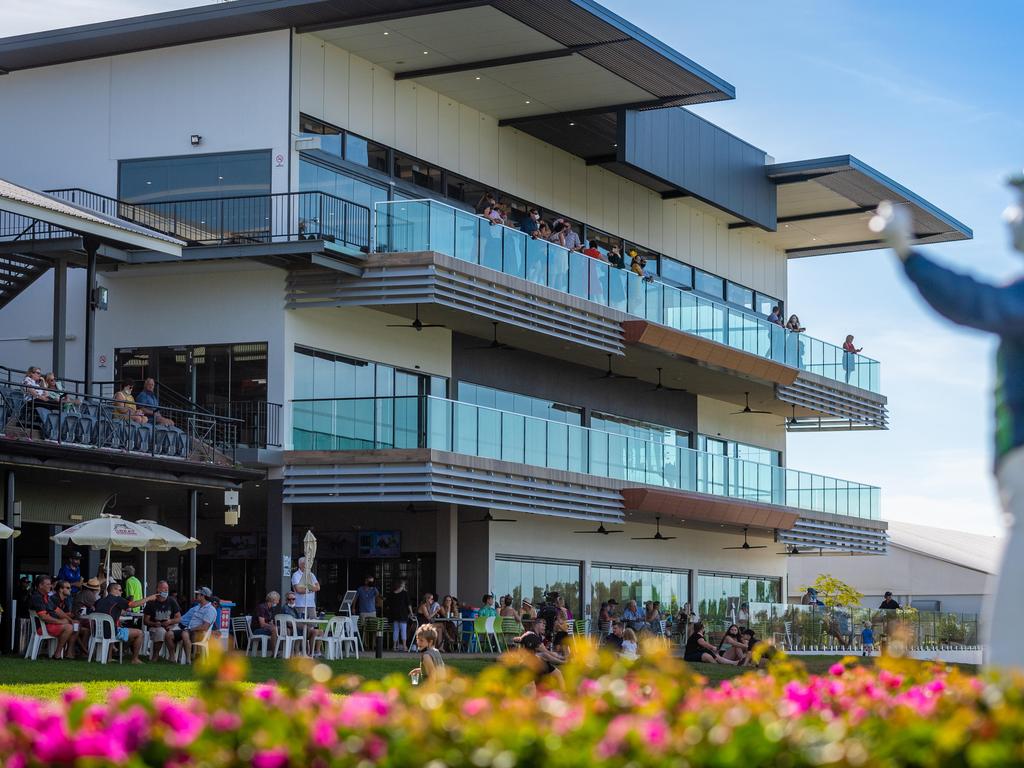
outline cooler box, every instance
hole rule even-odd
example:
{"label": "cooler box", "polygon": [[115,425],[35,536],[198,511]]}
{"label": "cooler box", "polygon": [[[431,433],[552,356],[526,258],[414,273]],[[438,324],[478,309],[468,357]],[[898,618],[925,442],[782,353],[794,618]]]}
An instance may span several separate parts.
{"label": "cooler box", "polygon": [[221,600],[220,605],[220,629],[230,631],[231,625],[231,609],[235,607],[235,603]]}

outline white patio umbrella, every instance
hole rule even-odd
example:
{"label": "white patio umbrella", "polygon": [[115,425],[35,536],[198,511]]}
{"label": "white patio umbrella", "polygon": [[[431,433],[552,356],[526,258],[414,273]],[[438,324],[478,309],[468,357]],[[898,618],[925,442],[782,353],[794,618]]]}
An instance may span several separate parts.
{"label": "white patio umbrella", "polygon": [[[176,531],[153,520],[138,520],[136,524],[148,530],[156,537],[148,544],[142,548],[144,552],[165,552],[172,549],[183,550],[189,550],[194,549],[200,544],[199,540]],[[144,557],[144,576],[143,580],[144,592],[148,595],[148,558]]]}
{"label": "white patio umbrella", "polygon": [[317,540],[311,530],[307,530],[303,541],[304,545],[304,554],[306,563],[306,567],[304,573],[304,578],[307,597],[305,601],[308,609],[309,598],[308,600],[310,585],[310,577],[312,570],[317,548]]}
{"label": "white patio umbrella", "polygon": [[111,581],[110,570],[110,562],[111,550],[115,548],[122,550],[142,549],[158,539],[149,529],[115,515],[102,514],[97,518],[81,522],[50,537],[55,542],[63,546],[72,543],[97,549],[107,549],[106,564],[107,584]]}

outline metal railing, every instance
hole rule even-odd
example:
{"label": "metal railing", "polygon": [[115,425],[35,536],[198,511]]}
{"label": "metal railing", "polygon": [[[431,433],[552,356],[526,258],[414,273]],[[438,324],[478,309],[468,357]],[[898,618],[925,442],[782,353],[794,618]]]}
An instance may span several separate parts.
{"label": "metal railing", "polygon": [[231,245],[262,244],[303,240],[323,240],[366,251],[370,248],[370,209],[366,206],[319,191],[130,203],[79,188],[48,190],[54,197],[182,239],[191,245]]}
{"label": "metal railing", "polygon": [[0,439],[19,440],[41,440],[54,444],[105,450],[192,462],[233,466],[241,422],[237,419],[160,406],[158,423],[152,423],[135,405],[117,399],[65,392],[19,383],[0,383]]}
{"label": "metal railing", "polygon": [[212,404],[208,407],[212,413],[239,420],[239,444],[252,448],[281,447],[280,423],[282,408],[281,404],[264,401],[233,401],[229,402]]}
{"label": "metal railing", "polygon": [[641,439],[426,395],[370,398],[304,399],[292,400],[292,442],[295,450],[374,450],[396,448],[428,448],[528,465],[584,473],[620,480],[820,512],[847,515],[864,519],[880,520],[880,488],[767,464],[718,455],[667,443]]}
{"label": "metal railing", "polygon": [[862,355],[845,352],[840,347],[768,322],[765,318],[634,273],[527,234],[433,200],[376,202],[376,251],[381,252],[433,251],[509,274],[642,318],[821,376],[879,393],[879,362]]}
{"label": "metal railing", "polygon": [[[67,393],[78,395],[90,394],[99,397],[112,398],[116,388],[115,381],[92,381],[92,393],[85,392],[85,381],[65,377],[58,381]],[[0,365],[0,384],[23,384],[27,375],[27,371]],[[46,373],[46,368],[41,369]]]}
{"label": "metal railing", "polygon": [[741,603],[733,599],[734,607],[731,611],[724,600],[703,600],[698,603],[697,612],[709,631],[719,633],[732,624],[751,627],[760,639],[773,639],[788,650],[805,651],[860,648],[861,632],[865,626],[872,628],[876,644],[897,639],[916,648],[978,646],[980,642],[978,615],[969,613],[938,612],[909,610],[887,610],[863,608],[829,610],[821,606],[755,602]]}

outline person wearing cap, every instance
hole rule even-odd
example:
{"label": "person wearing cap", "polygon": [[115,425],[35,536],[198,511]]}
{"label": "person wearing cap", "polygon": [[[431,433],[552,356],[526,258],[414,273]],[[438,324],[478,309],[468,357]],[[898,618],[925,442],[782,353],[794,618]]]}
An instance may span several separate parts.
{"label": "person wearing cap", "polygon": [[521,601],[521,619],[523,622],[532,621],[537,618],[537,612],[535,608],[529,600],[524,597]]}
{"label": "person wearing cap", "polygon": [[[155,661],[159,660],[161,646],[165,641],[167,637],[181,621],[181,613],[177,601],[170,595],[168,582],[162,580],[157,583],[156,600],[146,605],[143,614],[143,621],[152,641],[151,659]],[[171,646],[169,642],[168,647],[170,652]]]}
{"label": "person wearing cap", "polygon": [[129,600],[122,596],[122,585],[117,582],[110,582],[107,586],[107,595],[99,599],[94,606],[93,614],[106,614],[112,617],[115,628],[115,636],[120,642],[128,643],[132,653],[131,664],[142,664],[139,656],[142,644],[142,629],[123,627],[117,625],[123,610],[141,606],[156,599],[156,594],[137,600]]}
{"label": "person wearing cap", "polygon": [[880,610],[896,610],[900,608],[899,603],[893,599],[893,593],[889,591],[884,592],[884,597],[879,607]]}
{"label": "person wearing cap", "polygon": [[143,599],[143,587],[141,582],[135,575],[135,570],[134,566],[128,565],[123,568],[124,582],[124,592],[127,598],[131,601],[139,601]]}
{"label": "person wearing cap", "polygon": [[57,575],[57,580],[64,580],[69,582],[72,588],[72,595],[76,594],[82,586],[82,579],[80,566],[82,555],[77,550],[69,553],[65,562],[60,569]]}
{"label": "person wearing cap", "polygon": [[182,616],[178,627],[165,635],[169,656],[173,659],[177,643],[182,642],[186,658],[191,659],[192,641],[200,638],[217,623],[217,611],[212,602],[213,594],[211,588],[203,586],[195,591],[196,603]]}

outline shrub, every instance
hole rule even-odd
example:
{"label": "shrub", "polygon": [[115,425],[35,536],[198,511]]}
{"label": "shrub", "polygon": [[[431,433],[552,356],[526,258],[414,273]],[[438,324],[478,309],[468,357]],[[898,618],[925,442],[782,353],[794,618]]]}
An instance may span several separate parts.
{"label": "shrub", "polygon": [[473,679],[456,676],[412,688],[402,676],[364,685],[356,678],[332,678],[328,667],[301,661],[280,685],[243,688],[244,658],[217,658],[200,668],[201,696],[183,703],[160,697],[134,696],[123,688],[102,704],[87,703],[79,690],[70,690],[61,701],[51,702],[0,696],[0,763],[11,768],[41,765],[212,766],[410,766],[483,768],[605,766],[899,766],[1002,766],[1024,763],[1024,677],[976,678],[936,664],[886,660],[877,668],[861,667],[852,658],[834,665],[826,676],[809,676],[801,666],[779,653],[765,672],[754,672],[711,687],[659,645],[645,645],[643,658],[634,663],[599,654],[594,647],[581,644],[565,673],[566,691],[548,689],[528,656],[511,653]]}

